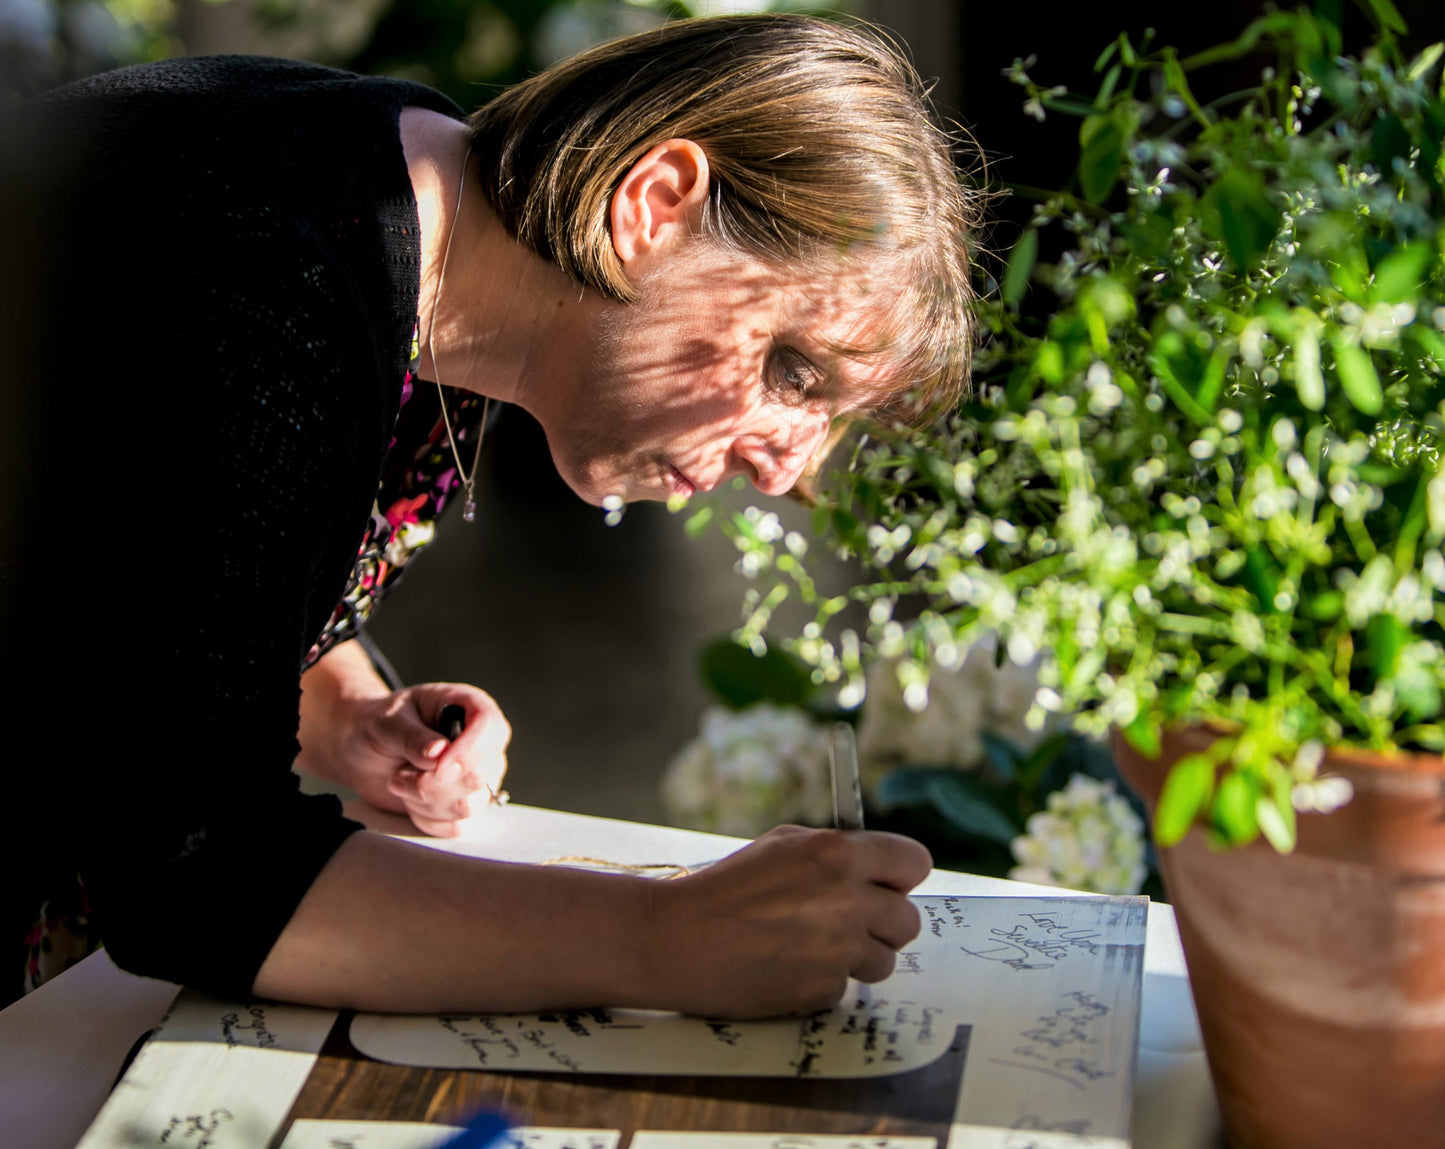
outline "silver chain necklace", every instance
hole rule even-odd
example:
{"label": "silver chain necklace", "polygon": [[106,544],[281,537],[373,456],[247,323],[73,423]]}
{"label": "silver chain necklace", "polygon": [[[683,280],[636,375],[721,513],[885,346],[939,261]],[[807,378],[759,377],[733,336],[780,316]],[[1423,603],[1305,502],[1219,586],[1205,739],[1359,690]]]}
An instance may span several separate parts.
{"label": "silver chain necklace", "polygon": [[476,517],[475,482],[478,474],[480,455],[486,428],[490,397],[485,395],[482,417],[478,428],[476,449],[470,475],[462,465],[448,413],[446,397],[442,389],[438,360],[434,348],[434,336],[450,252],[461,209],[467,163],[470,157],[469,149],[464,157],[460,175],[457,202],[443,257],[428,335],[428,352],[431,358],[444,423],[451,452],[464,489],[463,520],[469,523],[474,522]]}

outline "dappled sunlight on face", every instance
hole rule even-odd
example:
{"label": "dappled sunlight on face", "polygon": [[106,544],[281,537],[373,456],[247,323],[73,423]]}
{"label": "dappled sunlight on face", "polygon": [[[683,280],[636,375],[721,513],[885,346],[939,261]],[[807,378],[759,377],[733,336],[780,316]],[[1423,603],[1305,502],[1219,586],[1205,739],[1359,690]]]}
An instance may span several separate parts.
{"label": "dappled sunlight on face", "polygon": [[657,258],[639,279],[639,301],[609,310],[601,325],[587,371],[569,394],[568,406],[546,422],[551,451],[562,475],[582,497],[597,504],[610,494],[626,499],[665,499],[710,490],[734,475],[743,475],[767,495],[789,490],[823,440],[833,417],[876,401],[889,382],[885,357],[847,354],[870,345],[886,295],[874,279],[841,267],[833,275],[784,269],[696,242],[681,251]]}

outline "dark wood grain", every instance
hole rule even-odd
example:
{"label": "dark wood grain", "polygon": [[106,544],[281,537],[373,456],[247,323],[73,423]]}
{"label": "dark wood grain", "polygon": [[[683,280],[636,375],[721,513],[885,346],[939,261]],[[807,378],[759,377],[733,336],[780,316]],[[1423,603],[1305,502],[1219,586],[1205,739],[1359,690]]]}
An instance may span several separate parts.
{"label": "dark wood grain", "polygon": [[944,1146],[964,1071],[970,1029],[960,1025],[947,1053],[926,1067],[887,1077],[860,1079],[698,1077],[647,1075],[572,1075],[428,1069],[387,1064],[362,1056],[348,1041],[350,1015],[344,1015],[332,1033],[289,1118],[366,1119],[462,1124],[480,1108],[500,1110],[516,1125],[621,1129],[623,1149],[637,1130],[686,1130],[765,1133],[933,1136]]}

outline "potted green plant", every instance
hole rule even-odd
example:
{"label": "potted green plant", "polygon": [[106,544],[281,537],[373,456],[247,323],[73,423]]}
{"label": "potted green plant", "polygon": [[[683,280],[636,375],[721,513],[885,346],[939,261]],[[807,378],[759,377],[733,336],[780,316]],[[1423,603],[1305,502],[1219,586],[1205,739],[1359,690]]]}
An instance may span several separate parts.
{"label": "potted green plant", "polygon": [[[1369,2],[1378,36],[1359,58],[1343,57],[1337,25],[1310,11],[1268,13],[1233,42],[1189,58],[1120,37],[1097,61],[1102,85],[1092,99],[1044,87],[1015,65],[1029,112],[1080,117],[1077,186],[1042,199],[981,309],[985,332],[971,397],[928,431],[869,428],[815,514],[817,530],[863,565],[857,586],[827,597],[810,582],[800,549],[781,546],[741,515],[729,525],[753,577],[741,639],[757,645],[782,597],[813,601],[817,616],[790,645],[848,706],[861,703],[867,653],[895,659],[904,696],[923,703],[932,667],[953,665],[986,634],[1016,663],[1042,659],[1031,723],[1069,712],[1078,730],[1114,736],[1122,767],[1151,804],[1166,884],[1177,909],[1211,1067],[1236,1146],[1445,1145],[1445,723],[1445,554],[1445,177],[1441,45],[1407,59],[1399,47],[1400,19],[1388,0]],[[1264,49],[1276,61],[1254,88],[1203,106],[1190,89],[1195,70]],[[868,621],[840,627],[849,603],[862,603]]]}

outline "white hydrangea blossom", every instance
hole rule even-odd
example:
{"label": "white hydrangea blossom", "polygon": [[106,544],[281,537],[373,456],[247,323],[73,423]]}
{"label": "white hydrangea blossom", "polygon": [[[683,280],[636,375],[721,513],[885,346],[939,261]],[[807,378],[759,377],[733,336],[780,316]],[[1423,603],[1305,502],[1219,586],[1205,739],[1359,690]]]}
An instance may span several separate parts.
{"label": "white hydrangea blossom", "polygon": [[681,751],[666,770],[661,793],[673,823],[691,828],[749,838],[783,822],[829,825],[833,814],[826,731],[800,710],[764,702],[739,712],[713,706],[704,713],[700,735]]}
{"label": "white hydrangea blossom", "polygon": [[1048,796],[1047,810],[1030,816],[1026,832],[1011,843],[1012,854],[1020,864],[1009,871],[1010,879],[1104,894],[1136,894],[1146,878],[1144,824],[1123,797],[1115,793],[1113,784],[1075,773],[1065,788]]}
{"label": "white hydrangea blossom", "polygon": [[986,731],[1026,749],[1032,749],[1048,731],[1028,729],[1024,720],[1038,692],[1038,657],[1021,664],[1008,657],[996,668],[996,639],[992,635],[970,647],[967,657],[950,669],[938,658],[930,669],[924,708],[915,712],[907,704],[896,661],[879,659],[868,670],[866,701],[859,729],[860,765],[865,786],[871,793],[891,770],[904,764],[975,768],[983,758],[982,736]]}

